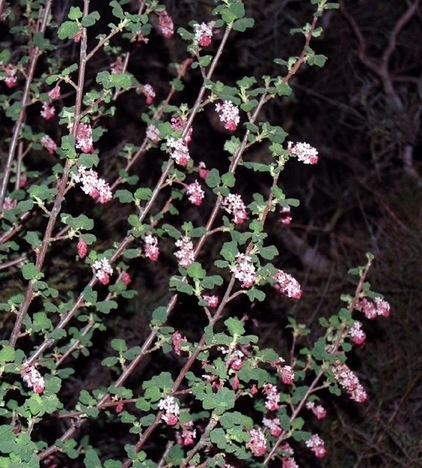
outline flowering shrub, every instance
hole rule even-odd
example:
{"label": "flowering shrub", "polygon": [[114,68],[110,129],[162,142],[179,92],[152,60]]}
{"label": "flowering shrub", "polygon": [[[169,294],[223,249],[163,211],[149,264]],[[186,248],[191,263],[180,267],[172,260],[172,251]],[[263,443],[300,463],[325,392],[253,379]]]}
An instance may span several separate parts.
{"label": "flowering shrub", "polygon": [[[373,258],[369,253],[366,265],[351,272],[358,278],[355,293],[341,297],[345,303],[338,313],[320,320],[320,335],[310,348],[300,341],[310,330],[290,317],[288,329],[293,343],[289,351],[262,347],[258,336],[250,333],[252,317],[268,295],[286,296],[290,301],[299,300],[304,291],[294,276],[276,266],[279,252],[266,233],[269,222],[290,223],[297,200],[287,198],[279,183],[286,164],[317,164],[319,152],[307,143],[293,143],[282,128],[260,119],[267,102],[291,95],[290,82],[303,65],[322,66],[326,58],[312,51],[311,40],[321,34],[318,21],[325,11],[338,6],[325,0],[311,0],[313,15],[300,30],[304,43],[297,56],[276,60],[278,76],[245,77],[228,86],[213,77],[232,31],[239,34],[255,26],[240,0],[216,0],[212,19],[177,29],[168,11],[154,0],[140,2],[137,12],[127,0],[111,0],[106,7],[114,19],[105,26],[98,11],[91,11],[89,0],[83,1],[83,8],[71,6],[64,21],[51,14],[52,0],[9,5],[4,19],[13,37],[24,37],[16,53],[1,51],[2,107],[8,122],[8,155],[2,172],[1,200],[1,268],[20,285],[1,305],[6,331],[0,352],[2,417],[0,451],[2,462],[28,466],[68,466],[70,458],[90,466],[264,466],[277,462],[279,467],[296,466],[295,453],[306,449],[320,459],[326,454],[325,442],[314,430],[314,421],[328,416],[320,401],[322,390],[338,396],[342,390],[358,403],[363,403],[368,395],[347,362],[347,353],[366,340],[358,314],[370,319],[389,315],[389,303],[371,291],[366,277]],[[149,83],[141,84],[130,70],[132,43],[142,50],[157,33],[165,40],[185,40],[187,53],[164,96]],[[127,93],[143,97],[141,142],[124,143],[111,152],[115,162],[108,165],[100,145],[119,98]],[[206,109],[216,115],[227,136],[220,164],[206,166],[193,143],[202,137],[194,131],[199,113]],[[107,335],[108,316],[120,317],[125,314],[125,304],[139,300],[147,307],[148,326],[142,341],[131,346],[128,339]],[[95,431],[82,432],[97,420],[100,427],[120,423],[129,436],[115,457],[102,452]],[[96,365],[100,381],[77,392],[68,390],[83,379],[83,360],[95,353],[95,340],[110,340],[109,356]],[[155,263],[159,265],[167,293],[136,298],[136,280]],[[183,88],[183,78],[199,69],[202,83],[192,104],[174,104]],[[153,157],[163,164],[151,187],[143,183],[134,169],[139,162],[154,168]],[[111,211],[122,214],[125,234],[109,241],[105,228]],[[241,177],[265,177],[266,191],[241,196]],[[249,148],[264,144],[271,159],[266,165],[247,158]],[[48,159],[47,170],[31,171],[42,153]],[[192,327],[201,324],[197,331],[183,325],[183,308],[192,315]],[[62,263],[68,256],[66,281],[57,281]],[[70,56],[60,61],[55,51],[68,48]],[[79,54],[75,64],[70,53],[76,49]],[[191,214],[200,204],[202,216]],[[93,64],[97,57],[103,65]]]}

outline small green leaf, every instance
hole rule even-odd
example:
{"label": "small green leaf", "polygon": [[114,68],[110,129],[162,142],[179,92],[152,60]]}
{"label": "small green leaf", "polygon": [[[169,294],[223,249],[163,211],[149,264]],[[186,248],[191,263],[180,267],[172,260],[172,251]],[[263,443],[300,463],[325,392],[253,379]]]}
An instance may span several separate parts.
{"label": "small green leaf", "polygon": [[122,203],[129,203],[133,202],[133,197],[131,192],[127,190],[123,189],[122,189],[115,191],[115,198],[116,198]]}
{"label": "small green leaf", "polygon": [[83,15],[83,14],[80,8],[78,7],[71,6],[69,11],[68,18],[71,20],[76,20],[82,17]]}
{"label": "small green leaf", "polygon": [[59,39],[63,40],[66,39],[73,39],[73,38],[80,30],[80,25],[75,21],[66,21],[61,24],[59,29],[58,31],[58,35]]}
{"label": "small green leaf", "polygon": [[28,281],[37,279],[41,279],[43,276],[43,274],[39,272],[34,263],[28,263],[23,266],[22,270],[22,274],[25,280],[29,280]]}
{"label": "small green leaf", "polygon": [[236,20],[233,24],[233,30],[236,31],[243,32],[247,29],[253,27],[255,22],[254,19],[250,18],[244,18]]}
{"label": "small green leaf", "polygon": [[200,263],[196,262],[194,262],[188,267],[187,272],[187,273],[191,278],[196,279],[201,279],[205,277],[206,273],[206,272],[202,267]]}
{"label": "small green leaf", "polygon": [[238,319],[231,317],[224,322],[229,332],[232,336],[240,336],[244,334],[245,330],[243,322]]}
{"label": "small green leaf", "polygon": [[216,169],[211,169],[211,170],[208,174],[207,178],[206,179],[206,183],[210,188],[214,188],[220,185],[220,180],[219,171]]}
{"label": "small green leaf", "polygon": [[93,26],[100,18],[98,11],[93,11],[83,18],[81,22],[82,26],[86,28]]}
{"label": "small green leaf", "polygon": [[116,339],[118,338],[111,340],[111,347],[116,351],[120,353],[123,352],[127,351],[128,348],[124,339]]}

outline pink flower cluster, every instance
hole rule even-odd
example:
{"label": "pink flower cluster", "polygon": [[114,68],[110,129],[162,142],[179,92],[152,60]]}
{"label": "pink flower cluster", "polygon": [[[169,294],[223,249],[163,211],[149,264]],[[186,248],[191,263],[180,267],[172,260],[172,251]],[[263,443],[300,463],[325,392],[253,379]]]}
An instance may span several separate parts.
{"label": "pink flower cluster", "polygon": [[147,234],[144,239],[145,245],[145,256],[152,261],[157,261],[157,260],[159,256],[159,252],[158,241],[156,237],[149,234]]}
{"label": "pink flower cluster", "polygon": [[181,355],[181,349],[182,343],[186,343],[187,341],[185,337],[178,331],[175,331],[172,335],[172,343],[174,351],[177,355]]}
{"label": "pink flower cluster", "polygon": [[294,372],[291,366],[285,365],[287,366],[282,367],[280,370],[282,381],[283,383],[287,385],[291,385],[293,383],[294,379]]}
{"label": "pink flower cluster", "polygon": [[325,408],[321,405],[315,405],[315,401],[307,401],[306,406],[307,409],[311,410],[317,419],[323,419],[326,417],[327,413]]}
{"label": "pink flower cluster", "polygon": [[40,114],[45,120],[49,120],[53,118],[55,115],[55,109],[53,105],[48,102],[44,102],[42,105],[42,109],[40,113]]}
{"label": "pink flower cluster", "polygon": [[87,255],[88,249],[87,243],[85,242],[83,238],[80,238],[80,239],[77,245],[77,249],[78,255],[81,259],[85,257]]}
{"label": "pink flower cluster", "polygon": [[142,91],[146,98],[146,104],[149,105],[152,103],[156,95],[154,88],[149,84],[145,84],[143,87]]}
{"label": "pink flower cluster", "polygon": [[251,257],[244,254],[239,253],[236,257],[236,265],[232,270],[236,279],[238,279],[242,284],[242,288],[248,288],[252,287],[255,283],[256,279],[256,270]]}
{"label": "pink flower cluster", "polygon": [[222,204],[226,212],[233,215],[233,222],[236,224],[240,224],[247,219],[246,207],[240,195],[236,194],[229,194],[223,199]]}
{"label": "pink flower cluster", "polygon": [[289,274],[281,270],[279,270],[274,277],[275,282],[274,285],[274,289],[279,293],[288,297],[298,299],[302,296],[302,292],[301,287],[299,282]]}
{"label": "pink flower cluster", "polygon": [[338,363],[334,365],[333,370],[334,376],[337,381],[341,387],[345,389],[350,396],[352,400],[361,403],[365,402],[367,398],[366,392],[363,387],[360,383],[358,377],[350,370],[346,364],[342,363]]}
{"label": "pink flower cluster", "polygon": [[203,300],[207,302],[207,306],[213,308],[217,307],[219,303],[219,299],[218,296],[214,295],[204,295],[203,298]]}
{"label": "pink flower cluster", "polygon": [[264,383],[263,391],[266,396],[266,400],[265,405],[266,409],[270,411],[276,411],[280,407],[279,403],[280,397],[280,395],[276,386],[272,384],[266,383],[265,385]]}
{"label": "pink flower cluster", "polygon": [[179,405],[173,396],[168,396],[165,398],[160,400],[158,404],[159,409],[164,412],[161,416],[161,418],[167,425],[172,426],[176,425],[179,421],[180,409]]}
{"label": "pink flower cluster", "polygon": [[190,422],[185,423],[182,428],[182,431],[177,433],[176,435],[179,445],[186,446],[192,445],[196,436],[196,429],[190,429],[193,425],[193,421],[188,421]]}
{"label": "pink flower cluster", "polygon": [[3,65],[0,61],[0,65],[3,70],[6,76],[0,77],[0,80],[3,80],[8,88],[13,88],[16,84],[17,79],[16,74],[17,70],[15,66],[14,66],[10,64]]}
{"label": "pink flower cluster", "polygon": [[25,364],[21,372],[21,377],[28,387],[33,389],[34,393],[39,394],[43,393],[45,389],[45,381],[38,370],[34,366],[30,366]]}
{"label": "pink flower cluster", "polygon": [[253,429],[249,432],[250,440],[245,446],[251,450],[254,456],[262,456],[266,453],[267,449],[267,442],[263,431],[259,428]]}
{"label": "pink flower cluster", "polygon": [[92,136],[92,129],[90,125],[84,123],[80,123],[78,129],[76,137],[76,148],[80,149],[84,153],[92,153],[94,149],[93,145]]}
{"label": "pink flower cluster", "polygon": [[56,84],[54,88],[52,88],[48,93],[48,97],[49,95],[50,99],[55,100],[59,99],[61,95],[61,91],[60,86],[59,84]]}
{"label": "pink flower cluster", "polygon": [[306,442],[306,446],[312,450],[317,458],[321,458],[325,456],[326,455],[326,451],[325,447],[324,442],[319,436],[318,434],[315,434],[311,436],[311,438],[307,441]]}
{"label": "pink flower cluster", "polygon": [[115,61],[110,65],[111,73],[114,74],[119,74],[123,73],[124,68],[122,67],[124,66],[123,61],[121,57],[117,57]]}
{"label": "pink flower cluster", "polygon": [[56,152],[57,148],[57,145],[51,137],[47,135],[45,135],[41,138],[40,142],[43,147],[48,151],[50,155],[52,155]]}
{"label": "pink flower cluster", "polygon": [[376,297],[373,302],[372,302],[365,298],[360,300],[356,306],[356,309],[360,311],[365,315],[367,319],[373,319],[378,316],[382,316],[387,317],[390,315],[390,306],[388,302],[379,297]]}
{"label": "pink flower cluster", "polygon": [[184,236],[177,240],[175,244],[179,249],[175,254],[175,255],[178,260],[179,265],[185,268],[189,267],[194,261],[193,244],[191,240],[188,236]]}
{"label": "pink flower cluster", "polygon": [[318,161],[318,151],[313,147],[307,143],[301,143],[303,142],[295,143],[288,141],[288,150],[292,153],[297,156],[298,160],[303,162],[305,164],[316,164]]}
{"label": "pink flower cluster", "polygon": [[178,164],[183,167],[185,167],[189,161],[190,157],[189,150],[187,146],[186,141],[180,138],[178,139],[171,137],[167,137],[167,146],[169,149],[171,158]]}
{"label": "pink flower cluster", "polygon": [[219,118],[222,123],[224,123],[224,128],[230,131],[235,131],[240,120],[238,107],[234,105],[231,101],[224,101],[223,104],[217,103],[215,107],[216,111],[219,115]]}
{"label": "pink flower cluster", "polygon": [[[177,114],[172,116],[171,121],[171,126],[173,130],[177,130],[183,133],[185,132],[185,128],[187,120],[185,116],[179,115],[178,116]],[[183,141],[187,144],[189,144],[192,138],[192,134],[193,130],[191,126],[187,131]]]}
{"label": "pink flower cluster", "polygon": [[108,284],[110,280],[110,276],[113,272],[113,268],[112,268],[108,259],[104,258],[100,260],[96,260],[92,265],[95,272],[95,273],[96,278],[104,285]]}
{"label": "pink flower cluster", "polygon": [[365,333],[362,329],[362,325],[359,321],[355,321],[351,327],[349,327],[348,332],[349,336],[351,337],[353,342],[358,345],[361,345],[365,343],[366,337]]}
{"label": "pink flower cluster", "polygon": [[186,192],[188,196],[188,200],[193,204],[197,206],[200,206],[204,198],[205,194],[197,180],[192,183],[186,186]]}
{"label": "pink flower cluster", "polygon": [[284,444],[284,445],[279,448],[283,451],[282,466],[281,468],[299,468],[299,464],[298,466],[293,456],[294,456],[294,451],[292,447],[287,443]]}
{"label": "pink flower cluster", "polygon": [[158,18],[159,16],[159,28],[161,32],[165,38],[170,38],[174,33],[174,26],[172,18],[168,15],[167,11],[164,11],[159,13]]}
{"label": "pink flower cluster", "polygon": [[87,170],[84,166],[78,166],[78,173],[71,175],[74,181],[81,184],[81,188],[83,192],[90,196],[95,200],[100,202],[102,204],[109,202],[112,198],[112,194],[111,189],[107,182],[103,179],[98,177],[98,173],[91,169]]}
{"label": "pink flower cluster", "polygon": [[146,136],[151,142],[155,144],[158,143],[159,139],[160,133],[159,129],[154,125],[153,124],[149,124],[146,131]]}
{"label": "pink flower cluster", "polygon": [[274,437],[278,437],[281,435],[282,431],[280,420],[279,418],[268,418],[264,417],[262,422],[263,422],[264,427],[266,427],[270,430],[270,434]]}
{"label": "pink flower cluster", "polygon": [[281,207],[279,211],[280,215],[280,221],[284,224],[289,225],[291,222],[292,221],[291,210],[290,206],[283,206],[285,207]]}
{"label": "pink flower cluster", "polygon": [[211,44],[212,40],[213,33],[212,31],[213,23],[209,23],[207,26],[207,24],[203,22],[203,23],[194,25],[194,32],[195,30],[194,40],[198,42],[199,45],[203,47],[207,47]]}

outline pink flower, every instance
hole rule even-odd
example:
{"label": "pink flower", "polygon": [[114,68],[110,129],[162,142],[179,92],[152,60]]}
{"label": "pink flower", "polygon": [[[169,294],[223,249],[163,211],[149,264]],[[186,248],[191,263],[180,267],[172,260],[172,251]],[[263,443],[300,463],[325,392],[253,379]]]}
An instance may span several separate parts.
{"label": "pink flower", "polygon": [[327,413],[325,409],[322,405],[314,405],[316,404],[312,401],[308,401],[306,404],[306,408],[312,411],[315,416],[319,421],[319,419],[323,419],[325,418]]}
{"label": "pink flower", "polygon": [[168,425],[173,426],[178,423],[180,413],[180,409],[178,404],[174,397],[168,396],[165,398],[160,400],[158,404],[158,408],[164,413],[161,415],[161,419]]}
{"label": "pink flower", "polygon": [[224,123],[224,128],[231,131],[235,131],[240,120],[238,107],[233,104],[232,102],[228,101],[224,101],[223,104],[217,103],[215,107],[216,110],[219,115],[219,118],[222,123]]}
{"label": "pink flower", "polygon": [[145,245],[145,256],[152,261],[157,261],[157,260],[159,256],[159,252],[158,241],[156,237],[149,234],[147,235],[146,235],[144,239]]}
{"label": "pink flower", "polygon": [[274,288],[277,292],[288,297],[298,299],[302,296],[302,292],[300,284],[297,280],[287,273],[286,273],[281,270],[280,269],[274,277],[275,281]]}
{"label": "pink flower", "polygon": [[82,29],[78,31],[73,37],[74,42],[76,43],[80,42],[80,41],[82,37]]}
{"label": "pink flower", "polygon": [[252,287],[255,283],[256,279],[256,270],[251,258],[251,257],[244,254],[238,254],[236,257],[236,265],[232,270],[234,274],[235,278],[242,282],[242,288],[248,288]]}
{"label": "pink flower", "polygon": [[335,378],[341,387],[343,387],[350,396],[352,400],[361,403],[367,400],[367,396],[366,392],[363,387],[360,383],[358,377],[350,370],[346,364],[342,363],[338,363],[334,365],[332,370]]}
{"label": "pink flower", "polygon": [[130,275],[127,271],[123,271],[121,275],[121,280],[127,287],[132,281],[132,279]]}
{"label": "pink flower", "polygon": [[265,405],[266,409],[270,411],[276,411],[280,407],[279,405],[280,395],[276,386],[275,385],[266,383],[265,385],[264,383],[263,391],[266,396],[266,400]]}
{"label": "pink flower", "polygon": [[59,84],[55,84],[57,85],[48,92],[48,96],[53,100],[59,99],[61,95],[60,85]]}
{"label": "pink flower", "polygon": [[325,456],[326,454],[326,450],[324,445],[324,441],[316,434],[315,434],[311,436],[311,438],[307,441],[306,442],[306,446],[312,450],[317,458],[321,458]]}
{"label": "pink flower", "polygon": [[78,174],[73,174],[72,177],[74,181],[81,184],[81,188],[83,192],[91,196],[94,200],[98,201],[102,204],[109,202],[112,198],[112,194],[111,189],[107,182],[103,179],[99,178],[97,173],[93,169],[88,170],[83,166],[78,166]]}
{"label": "pink flower", "polygon": [[267,449],[267,442],[264,434],[260,428],[256,429],[253,429],[249,432],[250,440],[246,445],[252,452],[254,456],[262,456],[266,453]]}
{"label": "pink flower", "polygon": [[48,151],[50,155],[52,155],[56,152],[57,148],[57,146],[53,139],[52,141],[51,136],[45,135],[41,138],[40,142],[44,148]]}
{"label": "pink flower", "polygon": [[[171,119],[171,125],[172,129],[180,131],[182,134],[185,130],[186,122],[187,122],[186,117],[181,115],[173,115]],[[192,131],[193,131],[192,127],[190,127],[187,132],[185,138],[184,136],[184,141],[186,145],[190,143],[192,136]]]}
{"label": "pink flower", "polygon": [[243,366],[243,364],[245,357],[245,356],[243,352],[239,350],[235,350],[230,354],[229,359],[229,367],[235,371],[239,371]]}
{"label": "pink flower", "polygon": [[181,445],[184,446],[188,446],[193,444],[196,436],[196,429],[192,430],[191,430],[184,428],[183,429],[180,435],[179,433]]}
{"label": "pink flower", "polygon": [[76,148],[81,149],[83,153],[92,153],[94,149],[93,145],[92,136],[92,129],[90,125],[84,123],[80,123],[78,129],[76,140]]}
{"label": "pink flower", "polygon": [[158,18],[159,16],[159,28],[161,32],[165,38],[170,38],[174,33],[174,26],[172,18],[168,15],[167,11],[162,11],[164,12],[159,13]]}
{"label": "pink flower", "polygon": [[179,265],[187,269],[194,261],[193,244],[191,240],[188,236],[184,236],[177,240],[175,245],[180,249],[174,254],[178,260]]}
{"label": "pink flower", "polygon": [[78,255],[81,259],[85,257],[87,254],[88,250],[87,243],[82,239],[84,238],[80,238],[78,243],[77,245],[77,249]]}
{"label": "pink flower", "polygon": [[287,385],[291,385],[293,383],[294,379],[294,372],[291,366],[285,366],[280,369],[282,380],[283,383]]}
{"label": "pink flower", "polygon": [[17,200],[11,198],[11,197],[8,196],[4,198],[3,209],[4,211],[8,211],[12,209],[16,206],[17,202]]}
{"label": "pink flower", "polygon": [[291,223],[292,219],[291,214],[291,210],[290,206],[283,206],[285,207],[281,207],[279,211],[280,215],[280,220],[282,223],[287,225]]}
{"label": "pink flower", "polygon": [[45,120],[49,120],[53,118],[55,114],[55,110],[54,106],[50,105],[50,103],[46,102],[45,101],[42,105],[42,109],[40,113],[40,114]]}
{"label": "pink flower", "polygon": [[240,224],[246,220],[247,218],[246,208],[244,203],[240,195],[234,194],[229,194],[223,199],[222,204],[226,212],[233,215],[233,222],[236,224]]}
{"label": "pink flower", "polygon": [[156,95],[155,91],[151,85],[149,84],[145,84],[143,87],[142,91],[146,98],[146,104],[149,105],[152,103]]}
{"label": "pink flower", "polygon": [[210,171],[211,170],[207,169],[205,163],[201,161],[199,164],[199,175],[201,179],[206,180]]}
{"label": "pink flower", "polygon": [[108,259],[104,258],[100,260],[96,260],[93,264],[93,270],[94,268],[96,278],[104,285],[108,284],[110,280],[110,276],[113,272],[113,270]]}
{"label": "pink flower", "polygon": [[178,139],[171,137],[167,137],[167,146],[169,149],[171,158],[178,164],[183,167],[185,167],[190,159],[189,150],[186,143],[183,139]]}
{"label": "pink flower", "polygon": [[193,204],[197,206],[200,206],[205,194],[197,180],[186,187],[186,192],[189,196],[188,195],[188,200]]}
{"label": "pink flower", "polygon": [[280,468],[299,468],[299,466],[296,462],[295,459],[290,457],[291,458],[283,458],[282,461],[282,467]]}
{"label": "pink flower", "polygon": [[214,295],[204,295],[203,298],[207,303],[207,306],[213,308],[217,307],[219,303],[219,299],[218,296]]}
{"label": "pink flower", "polygon": [[6,75],[0,79],[3,79],[7,87],[10,88],[14,87],[16,84],[17,78],[16,76],[17,68],[10,64],[6,64],[3,69]]}
{"label": "pink flower", "polygon": [[373,319],[378,316],[382,316],[387,317],[390,315],[390,306],[388,302],[379,297],[375,297],[374,302],[372,302],[365,298],[360,300],[356,306],[356,309],[364,313],[367,319]]}
{"label": "pink flower", "polygon": [[303,162],[305,164],[316,164],[318,161],[318,151],[313,147],[307,143],[294,143],[290,141],[288,144],[288,150],[292,153],[297,156],[298,160]]}
{"label": "pink flower", "polygon": [[348,331],[349,335],[352,339],[355,344],[360,345],[364,344],[366,339],[366,336],[363,330],[361,329],[362,325],[359,321],[355,321],[351,327],[349,327]]}
{"label": "pink flower", "polygon": [[146,137],[150,140],[155,144],[158,143],[159,139],[160,132],[158,128],[155,125],[151,124],[149,125],[148,126],[146,132]]}
{"label": "pink flower", "polygon": [[173,348],[175,352],[177,355],[181,355],[181,349],[182,343],[186,343],[187,341],[185,337],[181,335],[181,333],[177,331],[172,334],[172,340]]}
{"label": "pink flower", "polygon": [[207,26],[207,24],[203,22],[203,23],[194,25],[194,29],[195,33],[194,38],[199,44],[199,45],[203,47],[207,47],[211,44],[212,40],[212,34],[213,36],[212,30],[213,22],[208,24]]}
{"label": "pink flower", "polygon": [[34,366],[30,366],[25,364],[21,372],[21,376],[23,380],[27,386],[33,389],[34,393],[39,394],[43,393],[45,389],[45,381],[38,370]]}
{"label": "pink flower", "polygon": [[263,425],[268,428],[270,429],[270,433],[272,436],[277,438],[281,435],[282,431],[280,420],[279,418],[265,418],[264,416],[263,421]]}
{"label": "pink flower", "polygon": [[123,66],[123,62],[121,58],[122,57],[117,57],[115,61],[110,65],[111,73],[114,74],[119,74],[123,73],[124,69]]}

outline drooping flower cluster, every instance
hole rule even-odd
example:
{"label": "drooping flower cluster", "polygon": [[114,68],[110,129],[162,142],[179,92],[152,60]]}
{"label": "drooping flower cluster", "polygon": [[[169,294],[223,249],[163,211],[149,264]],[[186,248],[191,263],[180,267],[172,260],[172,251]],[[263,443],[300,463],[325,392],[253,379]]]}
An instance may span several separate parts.
{"label": "drooping flower cluster", "polygon": [[17,202],[17,200],[12,198],[8,196],[6,196],[4,200],[3,206],[3,210],[6,211],[8,211],[12,209],[16,206]]}
{"label": "drooping flower cluster", "polygon": [[172,18],[168,15],[167,11],[164,11],[159,13],[159,28],[161,32],[165,38],[170,38],[174,33],[174,26]]}
{"label": "drooping flower cluster", "polygon": [[276,386],[272,384],[266,383],[265,385],[264,383],[263,391],[266,396],[265,406],[267,410],[272,411],[276,411],[280,406],[279,407],[280,396],[279,392]]}
{"label": "drooping flower cluster", "polygon": [[264,426],[268,428],[270,430],[270,434],[274,437],[278,437],[280,436],[282,432],[281,423],[279,418],[268,418],[264,417],[262,422]]}
{"label": "drooping flower cluster", "polygon": [[0,61],[0,65],[3,70],[6,76],[0,77],[0,80],[3,80],[8,88],[13,88],[16,84],[17,79],[16,75],[17,71],[16,67],[10,64],[3,65]]}
{"label": "drooping flower cluster", "polygon": [[49,95],[50,99],[55,100],[59,99],[61,95],[61,91],[60,86],[59,84],[56,84],[54,88],[52,88],[48,93],[48,97]]}
{"label": "drooping flower cluster", "polygon": [[186,188],[186,192],[188,195],[188,200],[193,204],[197,206],[200,206],[204,198],[205,194],[198,181],[194,181],[193,183],[189,184]]}
{"label": "drooping flower cluster", "polygon": [[262,456],[266,453],[267,449],[267,442],[263,431],[259,428],[253,429],[249,432],[250,440],[246,445],[252,452],[254,456]]}
{"label": "drooping flower cluster", "polygon": [[288,297],[298,299],[302,296],[302,292],[301,287],[299,282],[289,274],[281,270],[279,270],[274,277],[275,282],[274,285],[274,289],[279,293]]}
{"label": "drooping flower cluster", "polygon": [[236,349],[229,353],[228,357],[229,367],[235,371],[239,371],[243,366],[245,355],[241,350],[237,349]]}
{"label": "drooping flower cluster", "polygon": [[305,164],[316,164],[318,161],[318,151],[313,147],[307,143],[300,142],[296,143],[289,141],[288,144],[288,150],[292,153],[297,156],[298,160],[303,162]]}
{"label": "drooping flower cluster", "polygon": [[236,265],[233,269],[234,276],[242,283],[242,288],[249,288],[253,286],[256,280],[256,269],[250,256],[238,253],[236,257]]}
{"label": "drooping flower cluster", "polygon": [[348,332],[349,336],[351,337],[353,342],[358,345],[361,345],[365,343],[366,337],[365,333],[362,329],[362,325],[359,321],[355,321],[351,327],[349,327]]}
{"label": "drooping flower cluster", "polygon": [[219,299],[218,296],[214,295],[204,295],[203,298],[203,300],[207,302],[207,306],[213,308],[217,307],[219,303]]}
{"label": "drooping flower cluster", "polygon": [[146,104],[149,105],[152,103],[156,95],[154,88],[149,84],[145,84],[143,87],[142,91],[146,98]]}
{"label": "drooping flower cluster", "polygon": [[48,102],[44,102],[42,105],[42,111],[41,109],[40,114],[45,120],[49,120],[52,119],[55,115],[55,109],[53,105]]}
{"label": "drooping flower cluster", "polygon": [[158,241],[156,237],[149,234],[147,234],[144,239],[145,245],[145,256],[152,261],[157,261],[157,260],[159,256],[159,252]]}
{"label": "drooping flower cluster", "polygon": [[325,456],[326,455],[326,451],[325,447],[324,442],[319,436],[318,434],[313,434],[310,439],[306,442],[306,446],[312,450],[317,458],[321,458]]}
{"label": "drooping flower cluster", "polygon": [[376,297],[373,302],[365,298],[360,300],[356,306],[356,309],[360,311],[365,315],[367,319],[373,319],[378,316],[382,316],[387,317],[390,315],[390,306],[388,302],[379,297]]}
{"label": "drooping flower cluster", "polygon": [[41,138],[40,142],[44,148],[48,151],[50,155],[52,155],[56,152],[57,148],[57,145],[51,137],[47,135],[45,135]]}
{"label": "drooping flower cluster", "polygon": [[121,275],[121,281],[122,281],[124,285],[128,286],[132,281],[132,279],[130,275],[127,271],[123,271]]}
{"label": "drooping flower cluster", "polygon": [[85,242],[83,238],[80,238],[78,242],[77,247],[78,256],[82,259],[87,255],[88,249],[87,243]]}
{"label": "drooping flower cluster", "polygon": [[119,74],[123,73],[124,69],[124,65],[123,61],[121,57],[117,57],[115,61],[110,65],[111,73],[114,74]]}
{"label": "drooping flower cluster", "polygon": [[294,451],[292,447],[287,443],[283,444],[280,448],[283,453],[282,463],[282,467],[280,468],[299,468],[294,458]]}
{"label": "drooping flower cluster", "polygon": [[177,139],[172,137],[167,137],[167,146],[169,149],[171,158],[178,164],[184,168],[190,160],[189,150],[185,141],[181,138]]}
{"label": "drooping flower cluster", "polygon": [[357,402],[362,403],[367,400],[367,394],[363,387],[360,383],[358,377],[350,370],[346,364],[342,363],[338,363],[334,365],[332,370],[335,378],[341,387],[345,389],[348,394],[350,395],[351,399]]}
{"label": "drooping flower cluster", "polygon": [[207,47],[211,44],[212,40],[212,36],[213,34],[212,29],[213,23],[209,23],[208,25],[204,22],[200,24],[195,24],[194,27],[195,34],[194,35],[194,40],[198,42],[198,44],[202,47]]}
{"label": "drooping flower cluster", "polygon": [[221,122],[224,123],[224,128],[230,131],[235,131],[240,120],[238,107],[234,105],[231,101],[224,101],[223,104],[219,103],[216,104],[215,108]]}
{"label": "drooping flower cluster", "polygon": [[113,268],[112,268],[108,259],[104,258],[99,260],[94,261],[93,265],[92,265],[95,272],[95,275],[98,280],[104,285],[108,284],[110,280],[110,276],[113,272]]}
{"label": "drooping flower cluster", "polygon": [[156,144],[159,140],[160,132],[158,128],[154,125],[153,124],[149,124],[146,131],[146,135],[148,139],[152,141],[152,143]]}
{"label": "drooping flower cluster", "polygon": [[306,406],[307,409],[311,410],[317,419],[323,419],[325,418],[327,413],[325,408],[321,405],[315,405],[315,401],[307,401]]}
{"label": "drooping flower cluster", "polygon": [[78,183],[80,183],[82,191],[90,196],[95,200],[103,204],[109,202],[112,198],[112,194],[111,189],[107,182],[103,179],[98,177],[98,173],[91,169],[87,170],[84,166],[79,166],[77,173],[72,175],[73,180]]}
{"label": "drooping flower cluster", "polygon": [[291,222],[292,221],[291,210],[290,206],[283,206],[285,207],[281,207],[279,211],[280,215],[280,221],[284,224],[289,225]]}
{"label": "drooping flower cluster", "polygon": [[246,207],[240,195],[236,194],[229,194],[223,199],[222,204],[226,212],[233,215],[233,222],[236,224],[240,224],[247,219]]}
{"label": "drooping flower cluster", "polygon": [[76,148],[80,149],[84,153],[92,153],[94,149],[93,145],[92,136],[92,129],[90,125],[84,123],[80,123],[78,129],[76,137]]}
{"label": "drooping flower cluster", "polygon": [[186,446],[192,445],[196,436],[196,429],[191,430],[193,429],[190,428],[194,425],[192,421],[188,421],[187,423],[183,424],[182,431],[177,433],[176,435],[179,445]]}
{"label": "drooping flower cluster", "polygon": [[168,396],[165,398],[160,400],[158,404],[158,408],[164,413],[161,416],[161,418],[167,425],[172,426],[176,425],[178,423],[179,419],[180,412],[180,408],[178,403],[173,396]]}
{"label": "drooping flower cluster", "polygon": [[198,165],[199,171],[199,175],[201,179],[206,180],[210,171],[211,170],[207,169],[205,163],[201,161],[200,163],[199,161],[199,167]]}
{"label": "drooping flower cluster", "polygon": [[24,364],[24,366],[21,372],[21,377],[28,387],[33,389],[34,393],[39,394],[43,393],[45,389],[45,381],[41,374],[35,367]]}
{"label": "drooping flower cluster", "polygon": [[194,261],[193,244],[189,236],[184,236],[177,240],[175,244],[179,249],[179,250],[175,252],[175,255],[178,260],[179,265],[185,268],[189,267]]}
{"label": "drooping flower cluster", "polygon": [[181,349],[182,343],[186,343],[187,341],[185,337],[178,331],[175,331],[172,335],[172,343],[174,352],[178,355],[181,355]]}
{"label": "drooping flower cluster", "polygon": [[184,138],[184,142],[187,144],[185,145],[189,144],[192,138],[192,134],[193,130],[191,126],[187,131],[185,131],[185,127],[187,122],[187,120],[186,116],[176,114],[171,117],[171,126],[173,130],[177,130],[183,133],[185,132],[186,134]]}
{"label": "drooping flower cluster", "polygon": [[291,385],[293,383],[294,379],[294,372],[291,366],[285,365],[287,366],[282,367],[280,370],[282,381],[283,383],[287,385]]}

